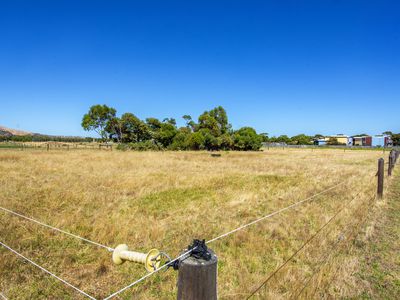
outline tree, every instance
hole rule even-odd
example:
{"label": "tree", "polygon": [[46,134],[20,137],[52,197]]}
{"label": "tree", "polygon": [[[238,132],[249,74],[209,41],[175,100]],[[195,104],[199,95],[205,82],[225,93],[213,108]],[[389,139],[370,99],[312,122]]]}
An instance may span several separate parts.
{"label": "tree", "polygon": [[217,138],[217,142],[219,147],[219,149],[225,150],[229,150],[233,149],[234,143],[233,139],[231,135],[227,133],[224,134]]}
{"label": "tree", "polygon": [[227,133],[231,126],[228,122],[227,114],[224,108],[219,106],[209,111],[205,111],[202,115],[199,116],[198,130],[204,129],[208,129],[213,136],[217,137],[225,133]]}
{"label": "tree", "polygon": [[193,121],[191,116],[189,115],[185,115],[181,117],[185,120],[186,124],[186,127],[192,129],[190,130],[195,131],[196,125],[197,124]]}
{"label": "tree", "polygon": [[112,139],[116,139],[119,144],[122,140],[122,130],[123,124],[121,119],[117,117],[112,117],[107,123],[105,130],[109,135],[109,138]]}
{"label": "tree", "polygon": [[286,135],[282,135],[278,137],[274,140],[278,143],[283,143],[287,144],[290,143],[291,139]]}
{"label": "tree", "polygon": [[172,144],[172,142],[174,138],[177,133],[177,129],[175,125],[174,125],[169,122],[165,122],[167,123],[161,123],[159,130],[154,133],[154,139],[165,147],[167,147]]}
{"label": "tree", "polygon": [[254,129],[250,127],[243,127],[235,132],[233,136],[234,144],[234,148],[237,150],[253,150],[255,151],[260,149],[261,147],[261,141],[262,139],[260,135],[258,135]]}
{"label": "tree", "polygon": [[385,135],[392,136],[393,134],[393,132],[389,131],[384,131],[386,132],[381,133]]}
{"label": "tree", "polygon": [[173,118],[165,118],[163,121],[163,123],[168,123],[174,126],[176,126],[176,120]]}
{"label": "tree", "polygon": [[393,145],[394,146],[400,146],[400,133],[396,133],[398,134],[392,134],[391,139],[392,137]]}
{"label": "tree", "polygon": [[152,131],[156,131],[160,129],[162,123],[156,118],[150,117],[152,118],[148,118],[147,117],[146,122],[148,126]]}
{"label": "tree", "polygon": [[313,138],[313,139],[317,140],[322,139],[325,137],[321,134],[315,134]]}
{"label": "tree", "polygon": [[178,131],[176,135],[174,137],[170,146],[168,147],[172,150],[186,150],[189,148],[188,143],[189,137],[190,139],[191,131],[186,127],[181,127]]}
{"label": "tree", "polygon": [[232,128],[230,124],[228,124],[228,119],[227,114],[225,110],[222,106],[218,106],[210,111],[209,114],[217,121],[219,129],[220,129],[220,133],[223,134],[227,133],[228,129]]}
{"label": "tree", "polygon": [[311,137],[304,134],[300,134],[295,136],[294,135],[291,139],[291,143],[293,144],[300,145],[310,145],[311,143],[312,138]]}
{"label": "tree", "polygon": [[198,130],[207,129],[213,136],[217,136],[221,135],[220,128],[219,128],[217,120],[210,115],[209,112],[204,112],[203,114],[199,116]]}
{"label": "tree", "polygon": [[132,113],[126,113],[121,116],[122,130],[122,142],[140,142],[151,139],[151,137],[149,129],[145,123],[138,118]]}
{"label": "tree", "polygon": [[192,150],[200,150],[204,149],[204,143],[205,139],[202,133],[200,132],[195,132],[191,134],[188,139],[188,148]]}
{"label": "tree", "polygon": [[263,144],[264,143],[266,143],[270,141],[269,136],[268,138],[268,133],[260,133],[259,135],[261,136]]}
{"label": "tree", "polygon": [[106,128],[109,121],[114,118],[116,114],[116,110],[106,105],[94,105],[90,107],[90,108],[88,113],[84,115],[82,121],[81,125],[85,131],[95,131],[103,140],[107,140],[107,133]]}
{"label": "tree", "polygon": [[205,128],[203,128],[199,130],[198,133],[202,134],[203,138],[203,148],[207,150],[217,150],[219,149],[218,138],[212,134],[212,133],[209,129]]}

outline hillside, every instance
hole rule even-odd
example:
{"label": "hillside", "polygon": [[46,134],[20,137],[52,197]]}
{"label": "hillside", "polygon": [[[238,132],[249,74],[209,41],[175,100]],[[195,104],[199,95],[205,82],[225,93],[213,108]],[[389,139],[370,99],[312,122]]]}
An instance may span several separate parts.
{"label": "hillside", "polygon": [[19,136],[33,135],[33,133],[25,131],[20,130],[12,129],[2,126],[0,126],[0,136],[8,136],[12,135]]}

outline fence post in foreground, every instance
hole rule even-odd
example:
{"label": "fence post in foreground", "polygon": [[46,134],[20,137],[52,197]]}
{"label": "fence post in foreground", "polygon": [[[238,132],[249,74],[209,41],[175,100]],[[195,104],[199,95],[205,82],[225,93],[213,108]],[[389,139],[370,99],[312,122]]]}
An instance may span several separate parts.
{"label": "fence post in foreground", "polygon": [[217,257],[212,250],[207,248],[204,240],[194,240],[193,245],[188,248],[190,249],[194,249],[188,258],[183,259],[173,268],[178,269],[178,281],[177,285],[178,287],[177,300],[217,300]]}
{"label": "fence post in foreground", "polygon": [[382,158],[381,157],[378,161],[378,171],[377,176],[378,180],[377,193],[378,198],[382,198],[383,194],[384,178],[384,159]]}

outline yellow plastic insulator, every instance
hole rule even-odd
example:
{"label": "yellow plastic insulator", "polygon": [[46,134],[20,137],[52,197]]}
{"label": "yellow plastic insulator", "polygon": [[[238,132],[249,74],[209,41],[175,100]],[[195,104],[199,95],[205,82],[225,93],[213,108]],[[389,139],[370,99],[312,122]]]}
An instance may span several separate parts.
{"label": "yellow plastic insulator", "polygon": [[160,251],[156,249],[151,249],[147,254],[133,251],[130,251],[126,244],[121,244],[116,247],[113,252],[112,257],[113,262],[118,265],[122,264],[126,261],[130,261],[144,264],[147,271],[151,272],[159,268],[161,262]]}

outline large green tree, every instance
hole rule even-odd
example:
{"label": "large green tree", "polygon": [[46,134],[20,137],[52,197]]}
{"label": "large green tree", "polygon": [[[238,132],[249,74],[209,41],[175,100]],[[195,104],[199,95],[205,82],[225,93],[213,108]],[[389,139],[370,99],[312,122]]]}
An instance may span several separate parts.
{"label": "large green tree", "polygon": [[234,132],[233,136],[234,142],[234,148],[237,150],[259,150],[261,146],[262,137],[256,133],[256,132],[253,128],[249,127],[244,127]]}
{"label": "large green tree", "polygon": [[133,114],[131,113],[126,113],[121,116],[122,128],[122,142],[142,142],[146,140],[149,140],[151,136],[148,126],[142,121]]}
{"label": "large green tree", "polygon": [[312,143],[312,137],[308,136],[304,134],[301,134],[291,137],[291,144],[298,145],[311,145]]}
{"label": "large green tree", "polygon": [[83,117],[81,125],[85,131],[95,131],[103,140],[107,140],[108,133],[106,129],[108,122],[116,116],[116,110],[106,105],[92,105],[89,110]]}
{"label": "large green tree", "polygon": [[225,109],[221,105],[209,111],[205,111],[202,115],[199,116],[198,125],[198,130],[204,129],[208,129],[211,134],[215,137],[217,137],[227,132],[231,127],[228,121],[227,115]]}

